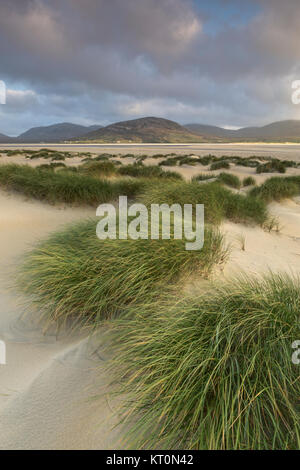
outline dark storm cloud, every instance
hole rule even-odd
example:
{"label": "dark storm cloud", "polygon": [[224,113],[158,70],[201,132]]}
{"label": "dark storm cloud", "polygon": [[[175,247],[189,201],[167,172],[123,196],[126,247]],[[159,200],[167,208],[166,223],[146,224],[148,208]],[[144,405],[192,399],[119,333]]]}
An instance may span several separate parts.
{"label": "dark storm cloud", "polygon": [[[298,1],[258,0],[238,2],[234,0],[199,1],[183,0],[1,0],[0,5],[0,79],[5,79],[10,89],[6,107],[0,109],[0,132],[18,132],[28,125],[28,121],[44,123],[59,119],[88,123],[97,122],[103,123],[148,114],[157,114],[184,122],[193,120],[219,124],[240,125],[259,123],[275,118],[279,119],[298,114],[298,110],[290,104],[290,83],[295,78],[300,78],[299,22],[300,18],[300,6]],[[13,115],[15,119],[15,131],[13,127]]]}

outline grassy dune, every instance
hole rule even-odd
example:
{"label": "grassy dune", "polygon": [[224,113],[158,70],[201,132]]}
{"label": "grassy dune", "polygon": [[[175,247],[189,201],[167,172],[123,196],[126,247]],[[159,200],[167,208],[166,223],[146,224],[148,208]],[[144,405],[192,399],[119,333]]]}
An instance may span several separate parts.
{"label": "grassy dune", "polygon": [[131,311],[128,317],[124,317],[114,322],[111,334],[111,345],[115,347],[115,361],[118,382],[122,377],[121,392],[125,391],[128,397],[123,410],[123,422],[130,423],[128,438],[129,445],[134,448],[205,449],[298,449],[300,445],[300,425],[299,404],[300,390],[299,367],[292,363],[292,342],[300,336],[299,316],[300,286],[299,279],[292,279],[285,276],[271,276],[260,280],[246,278],[240,281],[235,280],[195,299],[188,299],[170,306],[170,298],[164,303],[148,305]]}
{"label": "grassy dune", "polygon": [[34,198],[52,203],[59,202],[95,205],[109,201],[120,195],[135,196],[142,188],[143,182],[139,180],[128,180],[122,179],[112,182],[63,170],[56,172],[31,167],[24,165],[19,165],[9,164],[7,165],[0,165],[0,185],[8,189],[13,190]]}
{"label": "grassy dune", "polygon": [[91,220],[68,228],[64,231],[53,235],[50,239],[42,243],[27,256],[20,275],[20,284],[25,292],[34,295],[37,302],[47,308],[46,313],[49,321],[64,320],[70,316],[83,323],[88,322],[95,325],[102,319],[118,315],[126,306],[153,299],[171,285],[191,274],[207,277],[215,264],[223,262],[227,254],[222,235],[217,231],[206,228],[204,246],[201,251],[185,251],[185,240],[110,240],[100,241],[96,236],[96,220]]}
{"label": "grassy dune", "polygon": [[154,184],[149,184],[140,197],[141,201],[148,206],[151,204],[159,204],[166,203],[170,205],[177,203],[183,206],[185,204],[204,204],[205,208],[205,218],[207,222],[214,223],[219,223],[225,218],[237,222],[250,222],[259,224],[263,224],[267,217],[267,209],[266,205],[262,199],[246,195],[234,194],[228,189],[223,187],[217,182],[200,184],[196,181],[190,182],[169,182],[160,187]]}
{"label": "grassy dune", "polygon": [[300,176],[292,176],[288,177],[273,177],[266,180],[263,184],[252,189],[249,194],[253,197],[258,197],[262,199],[266,202],[270,202],[274,200],[279,201],[286,198],[290,198],[296,196],[300,194]]}

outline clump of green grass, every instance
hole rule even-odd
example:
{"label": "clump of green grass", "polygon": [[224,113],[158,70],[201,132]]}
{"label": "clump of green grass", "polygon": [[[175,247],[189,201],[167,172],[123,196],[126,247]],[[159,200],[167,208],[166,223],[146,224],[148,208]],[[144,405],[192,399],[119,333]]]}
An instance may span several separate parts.
{"label": "clump of green grass", "polygon": [[252,196],[259,197],[265,201],[270,202],[274,200],[279,201],[285,198],[290,198],[296,196],[300,193],[300,177],[296,176],[294,177],[273,177],[266,180],[263,184],[252,189],[249,194]]}
{"label": "clump of green grass", "polygon": [[243,187],[252,186],[256,185],[256,181],[253,177],[249,176],[250,177],[245,177],[243,180]]}
{"label": "clump of green grass", "polygon": [[60,152],[50,149],[41,149],[37,151],[26,152],[29,156],[26,158],[35,159],[41,158],[45,159],[49,159],[53,160],[62,161],[73,156],[72,155],[71,153],[66,151],[64,152]]}
{"label": "clump of green grass", "polygon": [[221,222],[225,217],[235,222],[239,222],[263,224],[267,217],[267,210],[265,202],[261,199],[241,194],[234,194],[228,189],[223,187],[217,182],[209,182],[204,185],[200,185],[197,181],[185,182],[174,182],[170,181],[160,185],[156,183],[147,185],[146,189],[140,194],[140,200],[147,206],[154,204],[161,204],[165,203],[170,205],[178,203],[182,206],[185,204],[204,204],[205,208],[205,220],[210,223],[217,224]]}
{"label": "clump of green grass", "polygon": [[11,156],[22,155],[23,153],[23,151],[21,150],[1,150],[2,153],[7,153],[5,154],[9,157]]}
{"label": "clump of green grass", "polygon": [[285,173],[286,171],[286,167],[283,161],[280,161],[275,159],[265,163],[259,164],[256,169],[257,174],[264,173],[270,173],[274,172]]}
{"label": "clump of green grass", "polygon": [[192,177],[192,181],[205,181],[216,178],[216,176],[215,174],[207,173],[202,173],[197,175],[196,175]]}
{"label": "clump of green grass", "polygon": [[142,164],[138,163],[136,164],[128,165],[124,165],[117,170],[119,174],[133,177],[152,178],[166,178],[180,180],[184,179],[179,173],[167,171],[162,170],[158,165],[152,165],[146,166]]}
{"label": "clump of green grass", "polygon": [[0,166],[0,185],[28,196],[47,201],[51,203],[60,202],[80,204],[86,204],[96,206],[101,203],[106,202],[115,198],[120,195],[126,195],[132,197],[141,191],[145,184],[142,180],[132,181],[120,180],[112,182],[101,180],[95,178],[74,173],[69,169],[63,169],[58,172],[46,171],[24,165],[16,165],[11,164]]}
{"label": "clump of green grass", "polygon": [[183,156],[185,157],[178,158],[179,164],[181,166],[185,164],[187,165],[191,165],[194,166],[197,162],[198,164],[198,158],[197,158],[190,156]]}
{"label": "clump of green grass", "polygon": [[237,176],[230,173],[220,173],[218,176],[218,180],[222,183],[228,186],[232,187],[236,189],[240,189],[241,185],[241,181],[240,180]]}
{"label": "clump of green grass", "polygon": [[210,169],[212,171],[220,169],[228,169],[230,168],[230,164],[226,161],[220,160],[222,161],[217,161],[211,164]]}
{"label": "clump of green grass", "polygon": [[222,235],[217,231],[206,228],[204,245],[201,251],[185,251],[185,240],[131,240],[99,240],[96,235],[97,220],[89,220],[68,228],[62,232],[52,235],[47,241],[43,242],[32,252],[27,257],[21,271],[20,283],[25,292],[34,295],[38,305],[45,307],[45,314],[49,321],[65,321],[68,316],[81,323],[87,322],[92,325],[97,325],[99,321],[121,314],[126,306],[152,299],[175,283],[191,274],[202,276],[208,276],[214,265],[223,262],[227,254]]}
{"label": "clump of green grass", "polygon": [[171,303],[170,298],[164,303],[146,304],[114,322],[110,337],[110,346],[115,349],[114,366],[121,393],[125,392],[126,399],[121,412],[122,422],[126,424],[127,446],[140,449],[159,449],[242,450],[298,449],[300,445],[300,424],[299,403],[300,391],[299,366],[292,363],[292,344],[300,335],[299,313],[300,293],[300,281],[286,276],[271,275],[259,280],[247,277],[241,280],[236,279],[197,298]]}
{"label": "clump of green grass", "polygon": [[178,162],[178,160],[175,156],[175,158],[169,158],[164,160],[159,163],[159,166],[177,166]]}
{"label": "clump of green grass", "polygon": [[106,153],[102,153],[104,154],[100,154],[94,158],[94,161],[106,161],[110,159],[110,158],[114,156],[113,155]]}
{"label": "clump of green grass", "polygon": [[66,159],[65,155],[62,154],[58,152],[56,154],[55,152],[51,158],[52,161],[64,161]]}
{"label": "clump of green grass", "polygon": [[113,162],[106,160],[96,161],[92,160],[94,161],[89,161],[82,164],[79,168],[79,172],[85,175],[87,175],[97,177],[116,175],[117,170]]}
{"label": "clump of green grass", "polygon": [[58,168],[67,168],[67,167],[64,163],[60,162],[52,162],[49,164],[42,164],[37,166],[36,168],[42,170],[54,170]]}

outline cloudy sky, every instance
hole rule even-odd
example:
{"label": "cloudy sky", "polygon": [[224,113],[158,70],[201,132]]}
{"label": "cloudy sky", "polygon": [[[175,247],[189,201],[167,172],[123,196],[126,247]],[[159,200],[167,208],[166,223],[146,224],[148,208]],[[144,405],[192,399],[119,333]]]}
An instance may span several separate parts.
{"label": "cloudy sky", "polygon": [[300,119],[300,106],[291,104],[291,82],[300,78],[300,0],[160,0],[0,0],[0,80],[5,81],[7,88],[7,105],[0,105],[0,132],[10,135],[17,135],[30,127],[68,121],[83,124],[108,124],[116,121],[146,116],[166,117],[182,123],[195,122],[232,127],[265,124],[272,121],[291,118]]}

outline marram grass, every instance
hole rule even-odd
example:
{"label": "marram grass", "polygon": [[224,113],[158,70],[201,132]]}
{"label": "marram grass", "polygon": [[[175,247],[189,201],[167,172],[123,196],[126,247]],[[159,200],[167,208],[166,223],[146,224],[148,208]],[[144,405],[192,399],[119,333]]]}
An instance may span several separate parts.
{"label": "marram grass", "polygon": [[96,206],[102,203],[107,202],[116,198],[120,195],[126,195],[133,198],[144,187],[145,183],[138,179],[134,180],[119,179],[113,182],[97,179],[93,177],[75,173],[72,173],[70,169],[64,169],[58,172],[54,172],[50,170],[35,168],[25,165],[8,164],[6,165],[0,165],[0,186],[40,200],[55,203],[59,202],[82,205],[89,205]]}
{"label": "marram grass", "polygon": [[96,235],[96,227],[98,220],[89,220],[69,227],[61,232],[54,234],[28,254],[21,269],[19,280],[22,289],[33,296],[38,305],[44,307],[44,312],[49,321],[64,321],[69,317],[81,323],[96,325],[101,320],[119,315],[126,306],[149,300],[156,297],[181,279],[185,280],[188,275],[208,276],[215,264],[223,262],[227,254],[227,249],[224,244],[223,237],[218,231],[206,227],[204,246],[201,251],[185,251],[185,240],[99,240]]}
{"label": "marram grass", "polygon": [[166,203],[170,205],[178,203],[182,206],[185,204],[204,204],[205,216],[205,221],[209,223],[218,224],[225,218],[235,222],[258,224],[262,225],[267,218],[268,213],[266,203],[260,198],[250,196],[241,194],[235,194],[230,190],[224,187],[219,182],[209,182],[204,184],[200,184],[196,181],[186,182],[175,182],[169,181],[162,185],[154,184],[149,183],[141,192],[139,199],[147,206],[154,204],[161,204]]}
{"label": "marram grass", "polygon": [[292,363],[292,343],[300,337],[299,313],[300,309],[300,280],[278,275],[270,275],[261,279],[246,278],[231,281],[197,298],[180,301],[172,305],[169,297],[165,303],[147,304],[131,310],[130,314],[114,321],[110,335],[110,344],[115,350],[116,381],[121,383],[120,392],[125,392],[127,398],[121,415],[127,430],[127,446],[134,448],[203,449],[300,449],[300,366]]}

